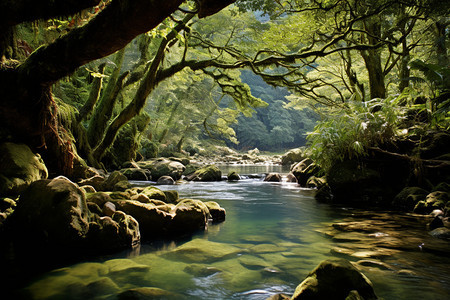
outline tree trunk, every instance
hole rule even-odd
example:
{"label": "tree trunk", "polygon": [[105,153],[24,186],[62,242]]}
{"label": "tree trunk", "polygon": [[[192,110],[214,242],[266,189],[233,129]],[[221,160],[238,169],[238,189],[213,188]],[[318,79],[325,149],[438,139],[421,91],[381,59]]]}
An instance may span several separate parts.
{"label": "tree trunk", "polygon": [[[96,76],[98,77],[94,77],[88,100],[86,102],[80,110],[77,116],[77,122],[79,123],[81,122],[88,117],[88,116],[92,111],[100,96],[100,94],[102,87],[103,77],[101,76]],[[106,63],[102,63],[98,68],[98,73],[102,76],[106,65]]]}
{"label": "tree trunk", "polygon": [[[386,98],[385,76],[384,73],[381,60],[381,49],[368,49],[360,52],[362,56],[365,63],[366,68],[368,72],[369,79],[370,97],[371,99],[378,98]],[[381,26],[380,22],[373,21],[369,21],[364,24],[367,32],[366,37],[369,45],[373,45],[377,44],[379,38],[381,38]]]}
{"label": "tree trunk", "polygon": [[[164,1],[148,0],[113,0],[97,16],[84,26],[74,29],[48,46],[41,47],[30,55],[22,64],[0,61],[0,100],[0,140],[11,140],[25,143],[42,153],[47,141],[48,145],[46,157],[56,158],[59,171],[64,174],[72,167],[73,151],[68,138],[60,136],[61,132],[56,119],[56,107],[51,94],[51,85],[60,79],[70,74],[79,67],[89,62],[109,55],[124,47],[135,37],[152,29],[178,9],[184,0],[168,0]],[[97,4],[99,0],[41,0],[37,1],[25,0],[6,0],[0,2],[0,35],[13,26],[23,22],[76,13],[83,9]],[[232,1],[220,1],[206,0],[201,2],[202,16],[206,16],[228,5]],[[145,89],[144,94],[149,92]]]}
{"label": "tree trunk", "polygon": [[125,48],[122,48],[115,56],[114,61],[115,67],[109,79],[108,83],[96,108],[95,109],[91,119],[90,120],[88,130],[88,137],[90,145],[94,148],[99,142],[103,136],[107,123],[110,119],[112,115],[113,110],[116,103],[117,95],[118,91],[116,92],[114,91],[118,89],[118,83],[119,77],[121,70],[125,52]]}
{"label": "tree trunk", "polygon": [[123,126],[135,116],[139,114],[143,108],[149,95],[157,85],[157,72],[164,58],[165,51],[167,46],[185,26],[193,17],[195,15],[191,14],[185,17],[183,21],[178,24],[161,42],[160,44],[147,74],[141,83],[131,103],[123,110],[120,113],[112,122],[108,127],[102,141],[99,144],[94,151],[94,157],[100,161],[106,151],[113,143],[118,131]]}

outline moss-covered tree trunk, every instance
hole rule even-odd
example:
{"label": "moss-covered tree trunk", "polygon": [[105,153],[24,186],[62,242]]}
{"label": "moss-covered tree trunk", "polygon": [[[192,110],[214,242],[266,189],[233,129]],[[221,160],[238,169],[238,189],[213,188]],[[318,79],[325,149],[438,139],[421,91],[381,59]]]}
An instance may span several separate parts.
{"label": "moss-covered tree trunk", "polygon": [[[385,98],[386,96],[385,77],[381,59],[381,48],[375,48],[361,51],[361,55],[365,63],[366,68],[368,73],[369,81],[370,97],[371,99],[378,98]],[[377,44],[380,40],[381,36],[381,23],[374,20],[369,20],[364,24],[366,33],[364,38],[367,39],[368,44],[373,46]]]}
{"label": "moss-covered tree trunk", "polygon": [[[5,140],[23,142],[33,147],[55,163],[52,167],[59,173],[67,174],[71,172],[74,153],[70,140],[59,126],[56,117],[56,105],[52,98],[51,87],[56,81],[70,74],[79,67],[89,62],[109,55],[124,47],[135,37],[154,28],[175,11],[185,1],[181,0],[112,0],[104,10],[84,26],[74,29],[51,44],[40,48],[30,55],[22,64],[1,61],[0,70],[0,142]],[[98,4],[99,0],[45,0],[39,1],[9,0],[0,2],[0,32],[1,36],[12,27],[23,22],[51,18],[56,16],[72,14],[84,9]],[[209,16],[234,1],[218,1],[206,0],[201,2],[199,16]],[[1,49],[0,54],[6,50]]]}

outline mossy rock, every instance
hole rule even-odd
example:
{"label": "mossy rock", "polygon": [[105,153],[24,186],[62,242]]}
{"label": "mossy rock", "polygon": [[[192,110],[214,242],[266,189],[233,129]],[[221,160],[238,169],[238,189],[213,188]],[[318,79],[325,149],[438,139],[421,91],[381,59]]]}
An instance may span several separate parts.
{"label": "mossy rock", "polygon": [[185,178],[189,181],[221,181],[222,177],[222,173],[218,167],[214,165],[208,165],[196,171],[192,174]]}
{"label": "mossy rock", "polygon": [[154,161],[144,162],[140,162],[138,163],[141,168],[149,169],[151,173],[152,179],[153,181],[157,181],[160,177],[165,176],[170,176],[175,180],[179,180],[186,168],[181,162],[169,160],[164,158],[161,158]]}
{"label": "mossy rock", "polygon": [[150,239],[168,236],[170,233],[169,228],[172,221],[173,215],[157,208],[154,204],[148,203],[142,203],[138,201],[130,200],[120,200],[112,202],[116,205],[117,210],[122,211],[136,219],[139,224],[140,233],[143,240],[150,240]]}
{"label": "mossy rock", "polygon": [[400,209],[408,211],[412,211],[419,201],[424,201],[429,193],[429,192],[419,187],[405,187],[394,199],[392,203],[393,206]]}
{"label": "mossy rock", "polygon": [[312,160],[308,158],[307,158],[294,165],[291,169],[292,174],[295,176],[300,186],[305,187],[307,184],[307,182],[310,177],[318,175],[320,171],[320,167]]}
{"label": "mossy rock", "polygon": [[214,242],[203,239],[197,238],[182,245],[169,252],[165,253],[163,256],[168,259],[176,261],[180,261],[188,263],[205,263],[207,264],[224,260],[237,257],[243,250],[230,244]]}
{"label": "mossy rock", "polygon": [[222,222],[225,221],[226,215],[226,210],[220,206],[217,202],[211,201],[205,202],[205,204],[208,207],[209,211],[209,212],[214,223]]}
{"label": "mossy rock", "polygon": [[172,190],[168,190],[170,191],[163,191],[165,195],[165,202],[168,203],[177,203],[179,199],[179,196],[178,191]]}
{"label": "mossy rock", "polygon": [[450,195],[448,193],[440,191],[436,191],[431,193],[427,195],[425,200],[421,201],[418,202],[414,208],[414,212],[416,213],[423,214],[427,214],[431,213],[434,209],[444,210],[446,206],[450,199]]}
{"label": "mossy rock", "polygon": [[175,300],[180,299],[188,299],[180,295],[160,288],[154,287],[139,287],[137,288],[132,288],[120,293],[117,297],[118,300],[130,300],[159,299],[163,300],[164,299],[171,300],[171,299]]}
{"label": "mossy rock", "polygon": [[179,235],[191,234],[195,232],[195,231],[204,230],[207,228],[208,221],[210,213],[208,208],[206,204],[199,200],[189,199],[184,199],[179,202],[172,211],[174,215],[171,224],[170,231],[172,234]]}
{"label": "mossy rock", "polygon": [[228,173],[227,178],[228,181],[237,181],[241,179],[239,174],[236,171],[232,171]]}
{"label": "mossy rock", "polygon": [[302,148],[294,148],[296,149],[292,149],[287,152],[282,156],[281,161],[282,165],[288,165],[293,164],[293,163],[302,161],[305,157],[304,149]]}
{"label": "mossy rock", "polygon": [[22,234],[21,239],[39,240],[50,244],[57,245],[71,246],[81,244],[89,229],[89,213],[84,192],[75,184],[64,177],[58,177],[52,180],[41,180],[33,182],[22,194],[15,212],[16,221]]}
{"label": "mossy rock", "polygon": [[306,187],[309,188],[314,188],[319,189],[325,185],[326,183],[326,178],[324,177],[320,177],[313,176],[309,177],[306,183]]}
{"label": "mossy rock", "polygon": [[140,193],[146,195],[149,199],[153,199],[160,200],[164,202],[166,202],[166,196],[164,192],[157,188],[153,186],[149,186],[147,187]]}
{"label": "mossy rock", "polygon": [[[119,171],[113,171],[108,177],[103,184],[102,189],[102,190],[107,191],[113,191],[117,183],[122,182],[128,182],[128,180],[126,176],[124,175]],[[125,185],[123,184],[125,183],[121,183],[121,186]]]}
{"label": "mossy rock", "polygon": [[48,177],[48,171],[40,155],[32,152],[29,147],[24,144],[4,143],[0,145],[0,195],[17,195],[24,191],[31,183],[38,180],[45,179]]}
{"label": "mossy rock", "polygon": [[121,169],[120,172],[128,178],[126,179],[132,180],[147,181],[151,180],[151,173],[150,171],[146,169],[136,168],[124,168],[126,169]]}
{"label": "mossy rock", "polygon": [[308,299],[346,299],[354,290],[365,300],[377,299],[370,281],[367,277],[356,269],[349,261],[342,259],[330,259],[320,263],[296,289],[291,299],[293,300]]}

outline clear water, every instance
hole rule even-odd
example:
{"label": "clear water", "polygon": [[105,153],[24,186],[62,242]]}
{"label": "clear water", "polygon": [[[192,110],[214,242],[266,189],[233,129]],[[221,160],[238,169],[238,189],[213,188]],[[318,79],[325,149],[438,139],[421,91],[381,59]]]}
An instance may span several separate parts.
{"label": "clear water", "polygon": [[[259,180],[250,179],[237,182],[189,183],[172,186],[158,186],[162,189],[177,190],[183,198],[192,198],[217,201],[227,212],[227,220],[223,223],[209,226],[208,231],[194,235],[190,240],[147,243],[134,250],[65,267],[41,275],[24,289],[28,297],[36,299],[115,299],[120,292],[133,288],[154,287],[173,293],[160,299],[265,299],[276,293],[292,294],[297,286],[320,261],[334,257],[345,257],[355,262],[366,257],[364,251],[379,251],[368,260],[387,264],[383,266],[370,264],[361,269],[374,285],[376,294],[382,299],[450,299],[450,260],[448,256],[449,242],[435,241],[425,233],[423,219],[407,216],[396,216],[385,212],[372,213],[320,204],[315,201],[311,190],[302,189],[292,183],[266,183]],[[242,167],[233,166],[240,174],[265,173],[276,171],[285,171],[274,166]],[[337,235],[332,223],[355,224],[360,227],[356,233]],[[365,231],[367,221],[374,222],[379,226],[372,231]],[[433,253],[423,251],[429,243]],[[225,174],[231,169],[223,169]]]}

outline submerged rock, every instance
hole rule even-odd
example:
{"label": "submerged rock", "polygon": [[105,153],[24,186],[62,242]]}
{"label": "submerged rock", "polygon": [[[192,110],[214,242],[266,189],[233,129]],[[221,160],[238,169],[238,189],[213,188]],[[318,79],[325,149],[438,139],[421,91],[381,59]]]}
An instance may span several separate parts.
{"label": "submerged rock", "polygon": [[120,300],[128,300],[161,299],[186,299],[181,295],[164,290],[159,288],[153,287],[141,287],[129,289],[119,294],[117,297]]}
{"label": "submerged rock", "polygon": [[431,235],[434,237],[441,239],[450,240],[450,229],[445,227],[440,227],[431,231],[430,234]]}
{"label": "submerged rock", "polygon": [[354,290],[364,300],[377,299],[370,281],[367,277],[356,269],[349,261],[342,259],[330,259],[320,263],[296,289],[294,294],[291,299],[293,300],[308,299],[345,299],[351,297],[347,299],[356,299]]}
{"label": "submerged rock", "polygon": [[42,159],[39,154],[34,154],[29,147],[24,144],[4,143],[0,145],[0,195],[18,195],[23,191],[33,182],[39,180],[48,178],[48,171]]}
{"label": "submerged rock", "polygon": [[203,239],[197,238],[180,246],[169,252],[163,255],[166,258],[177,261],[182,261],[188,263],[211,263],[219,261],[223,261],[229,258],[236,257],[244,250],[230,244],[214,242]]}

